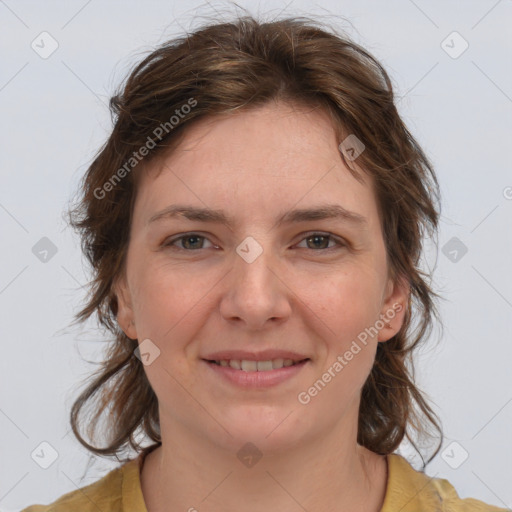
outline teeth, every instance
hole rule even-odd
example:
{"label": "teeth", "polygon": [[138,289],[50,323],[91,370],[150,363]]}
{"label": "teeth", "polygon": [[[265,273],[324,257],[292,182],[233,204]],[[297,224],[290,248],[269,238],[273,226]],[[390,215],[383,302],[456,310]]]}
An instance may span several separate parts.
{"label": "teeth", "polygon": [[291,359],[285,359],[279,358],[277,359],[264,361],[242,360],[225,360],[215,361],[216,364],[225,367],[230,367],[238,370],[242,370],[247,372],[252,371],[268,371],[274,369],[278,369],[291,366],[299,362]]}
{"label": "teeth", "polygon": [[273,363],[270,359],[270,361],[258,361],[257,364],[257,370],[259,371],[263,371],[272,370],[273,368]]}
{"label": "teeth", "polygon": [[272,361],[273,368],[276,369],[283,367],[283,364],[284,360],[282,359],[276,359]]}
{"label": "teeth", "polygon": [[240,364],[241,364],[241,369],[247,372],[248,371],[257,371],[258,369],[258,363],[255,361],[242,360]]}

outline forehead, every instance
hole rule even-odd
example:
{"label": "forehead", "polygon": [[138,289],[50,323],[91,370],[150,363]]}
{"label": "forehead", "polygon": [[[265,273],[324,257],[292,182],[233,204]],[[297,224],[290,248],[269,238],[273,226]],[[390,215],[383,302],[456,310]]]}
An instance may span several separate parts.
{"label": "forehead", "polygon": [[[233,112],[208,116],[192,121],[176,139],[171,139],[168,149],[163,151],[143,169],[155,177],[165,169],[171,159],[175,166],[179,160],[188,160],[237,157],[237,161],[250,160],[251,168],[258,160],[263,167],[263,159],[271,157],[274,163],[288,159],[293,156],[312,157],[318,161],[326,161],[339,160],[340,154],[338,148],[339,142],[350,134],[338,123],[333,121],[326,109],[319,105],[294,102],[290,100],[273,100],[264,104]],[[355,165],[351,165],[351,172],[360,181],[371,178]],[[296,167],[296,172],[301,171]]]}
{"label": "forehead", "polygon": [[221,207],[235,203],[235,198],[243,198],[248,208],[266,208],[275,204],[280,211],[286,206],[304,206],[309,202],[341,202],[345,208],[365,208],[365,203],[374,203],[373,188],[369,176],[358,169],[359,182],[343,162],[338,146],[340,142],[329,115],[324,109],[273,102],[263,106],[227,115],[220,115],[203,119],[186,130],[178,144],[170,153],[151,162],[139,179],[138,202],[149,209],[163,208],[174,201],[193,200],[200,206]]}

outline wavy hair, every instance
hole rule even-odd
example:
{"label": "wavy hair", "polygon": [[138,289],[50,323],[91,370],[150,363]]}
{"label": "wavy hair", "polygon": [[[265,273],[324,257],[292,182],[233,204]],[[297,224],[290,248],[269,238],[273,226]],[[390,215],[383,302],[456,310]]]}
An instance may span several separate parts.
{"label": "wavy hair", "polygon": [[[397,112],[392,84],[382,65],[359,45],[337,31],[309,18],[295,17],[269,22],[258,21],[251,16],[238,16],[231,21],[203,25],[195,31],[162,44],[137,64],[110,102],[113,130],[82,178],[79,201],[69,212],[71,224],[81,236],[82,249],[93,272],[86,303],[74,320],[80,323],[95,314],[101,326],[113,335],[102,362],[72,406],[70,422],[75,435],[84,448],[99,456],[116,456],[128,447],[140,452],[139,434],[157,444],[161,443],[157,398],[147,379],[141,362],[134,354],[138,341],[127,337],[116,322],[118,303],[112,285],[124,269],[138,171],[158,156],[169,154],[192,124],[209,117],[257,107],[274,100],[322,108],[329,114],[340,141],[350,133],[365,143],[365,150],[357,159],[358,166],[373,180],[391,276],[406,279],[410,286],[410,299],[402,329],[387,342],[378,344],[374,365],[362,390],[358,423],[357,443],[382,456],[394,452],[406,436],[421,456],[414,437],[430,434],[432,427],[440,437],[439,445],[429,461],[439,452],[443,436],[438,418],[414,380],[413,352],[431,333],[434,318],[438,316],[428,275],[420,267],[425,235],[437,235],[439,211],[439,188],[433,167]],[[92,444],[98,431],[103,435],[103,447]],[[90,410],[85,423],[80,420],[84,410]],[[80,431],[86,425],[90,443]],[[143,146],[151,147],[140,160]],[[356,178],[358,174],[340,153]],[[173,124],[172,116],[180,116],[179,123]],[[107,423],[99,427],[102,415]]]}

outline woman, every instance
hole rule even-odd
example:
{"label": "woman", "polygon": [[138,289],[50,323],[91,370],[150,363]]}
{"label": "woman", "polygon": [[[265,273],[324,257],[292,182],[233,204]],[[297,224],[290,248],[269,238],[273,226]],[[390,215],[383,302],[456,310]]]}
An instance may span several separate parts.
{"label": "woman", "polygon": [[[437,454],[443,438],[438,420],[411,377],[409,360],[415,348],[428,336],[435,311],[434,294],[418,266],[424,233],[435,234],[438,221],[438,185],[432,166],[396,112],[390,79],[379,63],[361,47],[309,20],[290,19],[264,24],[246,16],[226,24],[211,25],[160,47],[135,68],[121,92],[110,100],[116,120],[111,136],[84,176],[82,201],[71,217],[95,274],[90,299],[77,318],[84,320],[95,313],[116,338],[98,374],[72,407],[71,423],[78,440],[95,455],[118,455],[130,446],[140,454],[94,484],[66,495],[50,506],[30,506],[25,512],[84,510],[155,512],[175,510],[248,511],[493,511],[502,510],[473,499],[460,499],[450,483],[416,470],[395,451],[403,440],[438,433]],[[87,418],[89,441],[81,435],[80,411],[97,399],[94,418]],[[101,418],[109,427],[95,444]],[[135,439],[140,433],[153,442],[145,448]]]}

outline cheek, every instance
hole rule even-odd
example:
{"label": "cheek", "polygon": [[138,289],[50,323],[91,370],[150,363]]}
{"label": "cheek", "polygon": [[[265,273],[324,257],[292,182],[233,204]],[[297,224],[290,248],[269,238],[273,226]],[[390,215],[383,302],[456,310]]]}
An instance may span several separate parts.
{"label": "cheek", "polygon": [[331,375],[323,374],[328,380],[333,374],[337,376],[332,379],[331,391],[339,396],[354,396],[362,386],[372,368],[378,343],[374,324],[378,318],[380,305],[380,277],[373,267],[369,266],[364,269],[360,267],[351,271],[341,272],[330,277],[329,284],[324,286],[322,292],[317,294],[317,310],[322,320],[328,327],[328,337],[324,337],[325,358],[322,369]]}
{"label": "cheek", "polygon": [[328,327],[343,340],[355,336],[362,330],[374,323],[379,314],[380,302],[380,279],[376,272],[370,268],[363,272],[360,268],[331,274],[322,287],[310,288],[313,292],[309,303],[315,304],[315,308]]}
{"label": "cheek", "polygon": [[208,297],[210,293],[214,293],[215,287],[223,277],[221,272],[196,269],[191,271],[190,264],[181,265],[157,262],[152,262],[146,259],[144,264],[133,268],[132,277],[135,292],[133,302],[136,323],[139,339],[150,338],[167,346],[172,339],[174,345],[193,329],[198,329],[208,303]]}
{"label": "cheek", "polygon": [[167,264],[153,264],[149,264],[133,269],[132,278],[135,292],[133,302],[135,321],[139,343],[146,339],[151,340],[158,348],[159,354],[150,365],[144,367],[147,377],[156,393],[160,398],[165,394],[185,400],[188,398],[178,383],[187,381],[189,385],[193,385],[194,377],[187,358],[188,350],[193,348],[194,343],[190,344],[196,337],[196,333],[201,329],[206,313],[204,309],[207,302],[206,292],[211,289],[215,281],[208,278],[205,274],[181,270]]}

